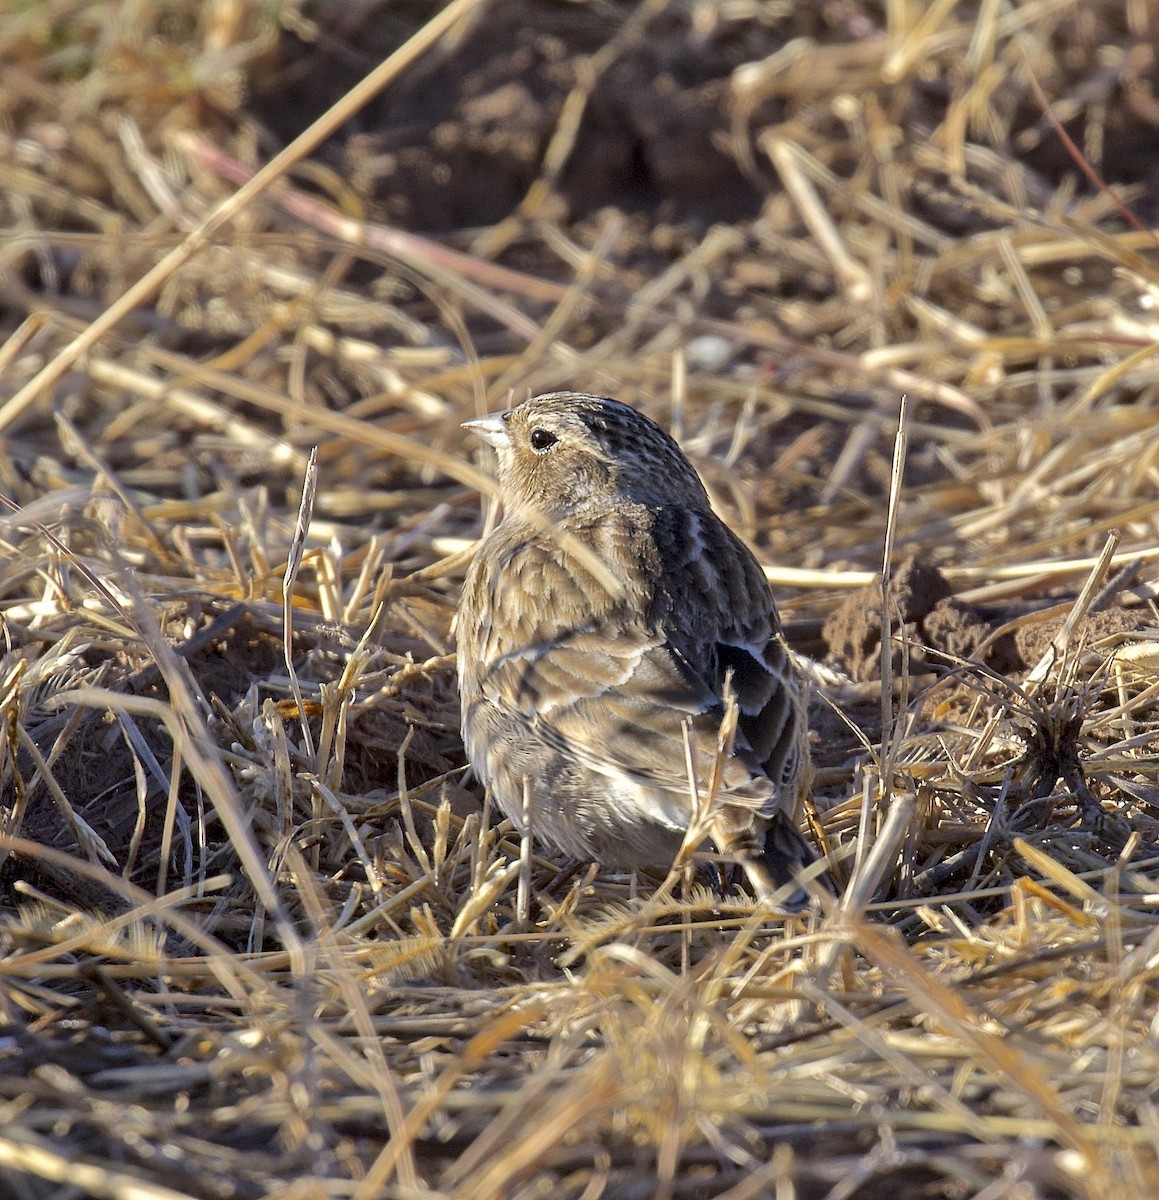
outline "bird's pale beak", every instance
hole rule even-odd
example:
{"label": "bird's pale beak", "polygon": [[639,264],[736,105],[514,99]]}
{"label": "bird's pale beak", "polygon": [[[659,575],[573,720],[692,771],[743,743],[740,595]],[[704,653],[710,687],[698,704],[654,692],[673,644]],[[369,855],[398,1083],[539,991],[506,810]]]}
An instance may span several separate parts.
{"label": "bird's pale beak", "polygon": [[469,431],[493,447],[498,448],[508,444],[509,436],[506,422],[502,413],[496,413],[463,422],[461,427]]}

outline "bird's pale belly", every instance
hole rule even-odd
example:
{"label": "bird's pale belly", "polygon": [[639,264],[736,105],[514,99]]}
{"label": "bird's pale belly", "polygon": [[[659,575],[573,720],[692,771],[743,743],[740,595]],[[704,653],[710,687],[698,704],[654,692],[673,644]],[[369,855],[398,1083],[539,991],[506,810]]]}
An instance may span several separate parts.
{"label": "bird's pale belly", "polygon": [[578,762],[566,749],[540,737],[526,722],[507,716],[484,700],[465,716],[468,755],[496,803],[521,832],[525,832],[525,811],[530,817],[531,835],[575,857],[594,860],[609,867],[670,866],[684,839],[691,812],[690,795],[646,785],[612,769],[597,770]]}

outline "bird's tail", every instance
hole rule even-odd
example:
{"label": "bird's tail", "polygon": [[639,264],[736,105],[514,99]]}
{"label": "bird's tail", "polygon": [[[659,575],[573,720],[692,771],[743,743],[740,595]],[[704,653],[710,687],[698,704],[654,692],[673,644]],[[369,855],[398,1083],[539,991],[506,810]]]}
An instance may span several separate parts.
{"label": "bird's tail", "polygon": [[781,915],[793,915],[808,907],[810,895],[799,879],[801,871],[817,861],[817,855],[789,816],[782,811],[772,815],[765,828],[763,847],[758,847],[756,852],[742,859],[742,866],[759,899]]}

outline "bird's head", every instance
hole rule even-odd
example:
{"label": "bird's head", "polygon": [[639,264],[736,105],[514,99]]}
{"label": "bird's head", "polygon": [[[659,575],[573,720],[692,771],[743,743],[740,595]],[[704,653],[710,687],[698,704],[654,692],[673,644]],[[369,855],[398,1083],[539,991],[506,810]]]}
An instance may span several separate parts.
{"label": "bird's head", "polygon": [[496,449],[501,497],[509,513],[524,505],[552,518],[614,506],[619,502],[658,505],[707,506],[708,500],[700,478],[673,439],[649,418],[616,400],[576,392],[555,392],[536,396],[511,409],[465,422],[464,427]]}

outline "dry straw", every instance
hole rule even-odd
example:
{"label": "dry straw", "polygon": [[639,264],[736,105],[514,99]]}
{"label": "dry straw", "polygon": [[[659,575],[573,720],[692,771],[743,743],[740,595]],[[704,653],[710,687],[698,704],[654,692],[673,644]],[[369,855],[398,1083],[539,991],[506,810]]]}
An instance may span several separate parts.
{"label": "dry straw", "polygon": [[[694,1197],[1140,1197],[1157,1195],[1159,763],[1159,394],[1154,379],[1156,246],[1103,192],[1066,180],[1031,77],[1092,159],[1147,113],[1153,13],[1112,3],[845,5],[839,28],[702,5],[572,6],[586,39],[545,140],[543,170],[509,222],[441,240],[395,229],[317,148],[375,93],[457,60],[495,12],[457,0],[263,168],[264,141],[244,102],[278,69],[278,31],[257,3],[15,6],[0,25],[3,198],[0,492],[0,617],[0,1191],[19,1197]],[[490,484],[457,424],[516,395],[561,385],[612,393],[679,431],[720,508],[769,564],[796,652],[815,655],[818,786],[808,820],[845,892],[796,923],[771,923],[707,867],[673,880],[619,877],[521,848],[463,772],[450,621]],[[766,194],[758,214],[705,229],[599,211],[568,224],[557,202],[600,96],[647,45],[704,52],[729,32],[744,61],[718,88],[719,136]],[[277,10],[299,36],[331,36],[289,3]]]}

